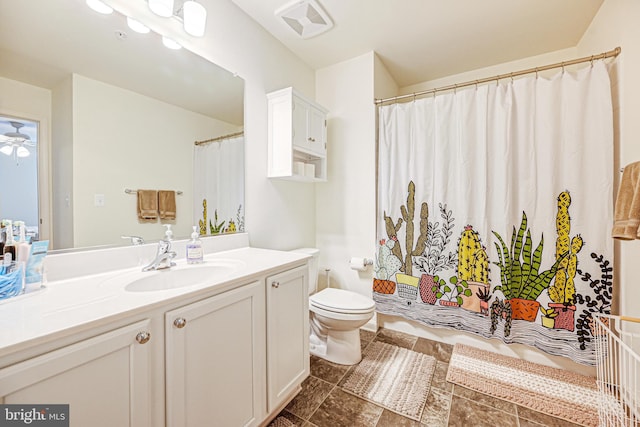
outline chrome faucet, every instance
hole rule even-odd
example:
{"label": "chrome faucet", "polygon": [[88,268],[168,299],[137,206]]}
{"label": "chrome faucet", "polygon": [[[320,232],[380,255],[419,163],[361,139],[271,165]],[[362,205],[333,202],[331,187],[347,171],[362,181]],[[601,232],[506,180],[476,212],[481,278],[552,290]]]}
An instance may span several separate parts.
{"label": "chrome faucet", "polygon": [[156,257],[151,263],[143,268],[142,271],[151,271],[169,268],[176,265],[172,260],[176,257],[176,253],[170,250],[171,248],[171,241],[172,233],[170,224],[164,224],[167,228],[165,235],[165,238],[159,241]]}
{"label": "chrome faucet", "polygon": [[124,239],[129,239],[131,240],[131,244],[135,246],[136,245],[141,245],[145,243],[144,239],[142,237],[131,235],[132,236],[126,235],[121,235],[121,238]]}

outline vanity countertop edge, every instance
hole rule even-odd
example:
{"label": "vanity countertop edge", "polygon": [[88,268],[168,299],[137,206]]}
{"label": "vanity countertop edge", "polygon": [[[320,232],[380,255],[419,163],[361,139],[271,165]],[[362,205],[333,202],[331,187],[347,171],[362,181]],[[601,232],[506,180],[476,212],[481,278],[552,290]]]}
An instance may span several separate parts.
{"label": "vanity countertop edge", "polygon": [[[0,360],[9,355],[78,333],[103,326],[146,312],[196,297],[206,297],[231,290],[268,275],[302,265],[310,256],[302,253],[245,247],[205,255],[204,262],[228,259],[243,262],[243,267],[216,282],[148,292],[129,292],[121,285],[109,285],[109,281],[119,276],[139,271],[140,267],[122,269],[47,283],[45,289],[0,302]],[[186,263],[183,259],[178,261],[179,266]]]}

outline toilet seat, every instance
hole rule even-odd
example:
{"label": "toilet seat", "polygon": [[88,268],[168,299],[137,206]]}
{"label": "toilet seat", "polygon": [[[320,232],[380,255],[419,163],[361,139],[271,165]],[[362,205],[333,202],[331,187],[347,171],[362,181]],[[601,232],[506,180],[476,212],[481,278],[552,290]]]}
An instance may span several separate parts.
{"label": "toilet seat", "polygon": [[373,312],[375,308],[375,303],[372,299],[352,291],[332,288],[327,288],[319,292],[310,296],[309,301],[310,306],[325,311],[344,314],[367,314]]}

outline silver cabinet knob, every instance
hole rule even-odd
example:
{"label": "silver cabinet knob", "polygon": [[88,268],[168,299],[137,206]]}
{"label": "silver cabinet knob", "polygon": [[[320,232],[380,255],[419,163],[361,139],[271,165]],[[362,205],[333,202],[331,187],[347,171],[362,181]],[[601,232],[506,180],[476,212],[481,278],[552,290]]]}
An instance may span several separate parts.
{"label": "silver cabinet knob", "polygon": [[308,141],[313,142],[315,142],[315,138],[311,137],[308,137]]}
{"label": "silver cabinet knob", "polygon": [[176,318],[173,323],[175,327],[179,328],[180,329],[185,327],[187,322],[186,319],[182,318]]}
{"label": "silver cabinet knob", "polygon": [[279,288],[280,284],[279,282],[274,282],[276,281],[272,282],[272,287],[275,288]]}
{"label": "silver cabinet knob", "polygon": [[145,332],[139,332],[136,336],[136,340],[139,344],[143,344],[147,343],[150,339],[151,335],[149,332],[143,331]]}

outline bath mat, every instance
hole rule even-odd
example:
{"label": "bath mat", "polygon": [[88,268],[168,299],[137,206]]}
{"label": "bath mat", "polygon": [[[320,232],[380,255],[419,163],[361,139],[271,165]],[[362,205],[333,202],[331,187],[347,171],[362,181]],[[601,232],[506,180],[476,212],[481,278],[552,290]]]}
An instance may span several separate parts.
{"label": "bath mat", "polygon": [[429,393],[431,380],[436,366],[436,360],[430,356],[388,344],[374,341],[367,346],[363,353],[363,359],[347,378],[342,386],[344,390],[366,400],[384,407],[389,410],[419,422]]}
{"label": "bath mat", "polygon": [[279,416],[273,420],[269,425],[268,427],[295,427],[297,426],[293,422],[286,418],[282,416]]}
{"label": "bath mat", "polygon": [[589,427],[598,425],[598,392],[595,378],[560,369],[554,368],[456,343],[451,357],[447,374],[448,381],[472,390],[514,403],[554,417]]}

